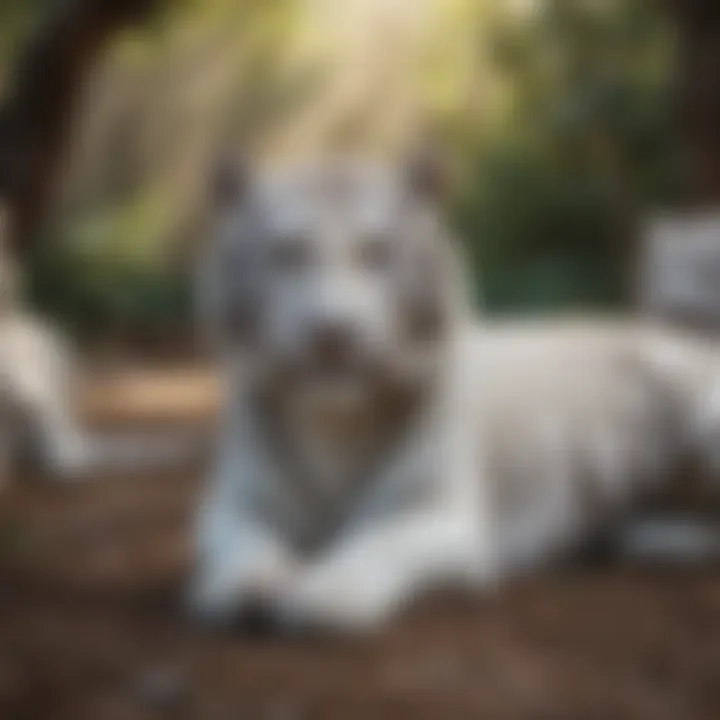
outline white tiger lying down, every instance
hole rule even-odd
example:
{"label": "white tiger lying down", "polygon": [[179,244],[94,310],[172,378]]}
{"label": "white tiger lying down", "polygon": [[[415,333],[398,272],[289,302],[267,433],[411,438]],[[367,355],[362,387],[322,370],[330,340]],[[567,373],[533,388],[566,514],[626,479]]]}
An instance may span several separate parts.
{"label": "white tiger lying down", "polygon": [[474,318],[458,253],[435,211],[433,167],[418,162],[403,173],[359,163],[333,161],[256,175],[223,173],[217,184],[219,225],[199,282],[204,329],[211,328],[227,375],[227,403],[216,465],[199,517],[197,566],[190,593],[193,609],[205,619],[221,623],[260,611],[281,626],[356,630],[377,626],[425,589],[448,584],[487,588],[506,576],[566,552],[623,518],[637,498],[658,487],[686,451],[713,449],[720,405],[710,397],[719,380],[715,355],[695,342],[637,326],[480,328]]}

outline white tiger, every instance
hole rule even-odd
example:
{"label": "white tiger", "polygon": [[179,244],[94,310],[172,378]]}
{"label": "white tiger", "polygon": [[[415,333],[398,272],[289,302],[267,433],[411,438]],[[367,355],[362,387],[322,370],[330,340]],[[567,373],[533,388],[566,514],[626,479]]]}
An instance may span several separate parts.
{"label": "white tiger", "polygon": [[334,160],[256,173],[224,171],[217,182],[217,227],[199,278],[201,324],[215,342],[224,372],[227,398],[218,454],[198,518],[197,565],[190,589],[191,608],[205,618],[221,623],[260,610],[279,625],[353,630],[377,627],[425,589],[448,583],[486,589],[505,577],[571,550],[621,519],[645,491],[654,490],[694,442],[709,448],[720,409],[704,399],[718,384],[714,352],[684,338],[638,324],[483,327],[475,316],[459,252],[438,215],[434,192],[438,173],[425,161],[400,170],[363,162]]}

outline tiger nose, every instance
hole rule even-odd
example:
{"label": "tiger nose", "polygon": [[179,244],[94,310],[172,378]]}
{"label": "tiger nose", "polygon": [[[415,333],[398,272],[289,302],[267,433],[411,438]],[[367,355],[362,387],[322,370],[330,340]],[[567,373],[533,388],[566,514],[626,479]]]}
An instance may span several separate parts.
{"label": "tiger nose", "polygon": [[311,344],[311,350],[314,358],[324,366],[334,366],[341,365],[347,362],[352,354],[354,342],[354,333],[348,324],[340,322],[324,322],[317,325],[312,331]]}

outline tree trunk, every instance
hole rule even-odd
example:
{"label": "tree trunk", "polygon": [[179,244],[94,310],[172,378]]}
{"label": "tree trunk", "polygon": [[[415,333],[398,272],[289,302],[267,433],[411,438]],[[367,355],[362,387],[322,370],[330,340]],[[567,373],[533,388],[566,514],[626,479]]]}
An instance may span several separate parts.
{"label": "tree trunk", "polygon": [[145,18],[156,4],[158,0],[58,0],[18,60],[9,94],[0,111],[0,195],[7,206],[12,244],[18,253],[26,252],[36,240],[47,210],[72,124],[77,101],[97,58],[112,35],[122,27]]}
{"label": "tree trunk", "polygon": [[689,178],[690,202],[695,205],[720,206],[720,3],[716,0],[666,0],[677,24],[678,34],[678,109],[683,151]]}

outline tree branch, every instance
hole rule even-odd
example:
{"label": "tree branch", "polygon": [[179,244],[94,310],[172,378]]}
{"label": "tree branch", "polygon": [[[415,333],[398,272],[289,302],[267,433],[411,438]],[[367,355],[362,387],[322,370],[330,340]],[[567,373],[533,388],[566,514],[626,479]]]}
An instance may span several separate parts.
{"label": "tree branch", "polygon": [[142,21],[152,12],[159,0],[59,0],[19,58],[8,97],[0,109],[0,194],[7,205],[13,245],[18,252],[26,251],[35,242],[53,192],[58,171],[61,166],[77,102],[95,62],[112,35],[127,25]]}

